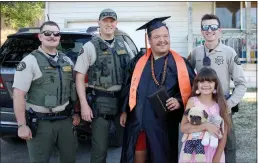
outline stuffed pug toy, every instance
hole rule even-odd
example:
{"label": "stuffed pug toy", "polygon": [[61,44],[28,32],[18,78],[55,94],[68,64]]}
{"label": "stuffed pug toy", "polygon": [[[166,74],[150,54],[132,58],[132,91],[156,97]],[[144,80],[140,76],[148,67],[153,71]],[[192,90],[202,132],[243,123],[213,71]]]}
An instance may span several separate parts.
{"label": "stuffed pug toy", "polygon": [[[202,140],[202,144],[205,146],[210,145],[210,147],[215,148],[217,148],[218,144],[218,139],[221,139],[222,138],[222,134],[220,131],[219,136],[218,138],[207,131],[206,130]],[[224,133],[224,122],[223,118],[219,115],[210,115],[207,120],[208,122],[213,124],[217,126],[218,128],[222,128],[222,132]]]}
{"label": "stuffed pug toy", "polygon": [[[189,134],[184,134],[182,138],[182,142],[185,142],[185,144],[183,152],[183,157],[182,155],[183,161],[188,162],[192,159],[193,152],[195,152],[195,162],[205,162],[206,158],[205,159],[205,154],[204,147],[201,142],[204,134],[204,132],[197,132]],[[199,125],[207,121],[208,115],[206,111],[200,106],[196,106],[186,110],[184,113],[184,115],[186,115],[189,122],[193,125]]]}

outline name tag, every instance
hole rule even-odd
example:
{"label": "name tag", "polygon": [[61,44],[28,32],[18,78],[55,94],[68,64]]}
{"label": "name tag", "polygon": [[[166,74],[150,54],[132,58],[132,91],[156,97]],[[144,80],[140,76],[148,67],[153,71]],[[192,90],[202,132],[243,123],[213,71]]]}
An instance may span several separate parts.
{"label": "name tag", "polygon": [[56,69],[53,67],[49,66],[44,68],[45,70],[50,69]]}
{"label": "name tag", "polygon": [[124,50],[119,50],[117,51],[118,55],[121,55],[126,54],[126,51]]}
{"label": "name tag", "polygon": [[62,71],[67,72],[71,72],[72,70],[71,66],[65,66],[61,68],[64,70]]}
{"label": "name tag", "polygon": [[107,51],[103,51],[104,56],[105,55],[109,54],[109,52]]}

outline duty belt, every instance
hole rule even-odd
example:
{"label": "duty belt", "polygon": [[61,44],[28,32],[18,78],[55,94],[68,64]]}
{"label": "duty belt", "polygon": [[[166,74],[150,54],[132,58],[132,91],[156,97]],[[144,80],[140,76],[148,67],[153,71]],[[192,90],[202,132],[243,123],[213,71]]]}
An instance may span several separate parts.
{"label": "duty belt", "polygon": [[120,97],[121,93],[120,91],[116,92],[112,91],[104,91],[95,89],[88,87],[87,89],[87,93],[91,93],[95,96],[106,97]]}
{"label": "duty belt", "polygon": [[38,118],[44,120],[49,120],[47,119],[51,120],[53,118],[62,119],[66,118],[72,114],[70,113],[66,110],[63,111],[55,113],[44,113],[34,112],[33,114]]}

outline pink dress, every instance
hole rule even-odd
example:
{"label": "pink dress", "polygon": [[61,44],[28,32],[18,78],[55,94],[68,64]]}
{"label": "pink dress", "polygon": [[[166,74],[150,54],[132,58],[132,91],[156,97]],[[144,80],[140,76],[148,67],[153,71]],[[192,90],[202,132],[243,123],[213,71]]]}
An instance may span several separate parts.
{"label": "pink dress", "polygon": [[[205,110],[208,114],[209,115],[215,115],[219,114],[219,107],[217,103],[216,103],[212,106],[208,108],[208,107],[200,102],[197,97],[193,97],[194,99],[194,106],[201,105],[205,108]],[[206,159],[206,163],[212,163],[213,158],[216,152],[216,148],[212,148],[209,146],[205,146],[204,148]],[[183,163],[182,158],[183,150],[185,145],[185,141],[182,145],[181,152],[179,158],[179,163]],[[223,152],[220,162],[221,163],[225,163],[225,156],[224,152]],[[187,163],[196,163],[194,158],[195,158],[195,153],[194,153],[192,158],[190,162]]]}

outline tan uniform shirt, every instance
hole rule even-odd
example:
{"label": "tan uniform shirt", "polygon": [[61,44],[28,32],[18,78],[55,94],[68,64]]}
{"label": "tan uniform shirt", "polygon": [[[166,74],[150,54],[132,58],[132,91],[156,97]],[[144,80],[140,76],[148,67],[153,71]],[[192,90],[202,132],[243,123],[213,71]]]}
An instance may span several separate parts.
{"label": "tan uniform shirt", "polygon": [[[83,74],[87,74],[87,72],[90,66],[91,66],[95,63],[96,59],[96,51],[94,46],[92,42],[90,41],[85,44],[84,44],[82,48],[83,48],[83,53],[78,56],[74,69],[74,70]],[[129,46],[125,41],[124,43],[131,59],[136,55],[132,52],[132,51]],[[107,89],[109,91],[117,91],[121,89],[121,86],[120,86],[116,85],[118,86],[113,86]],[[113,41],[111,45],[102,39],[106,44],[108,46],[111,48],[115,46],[114,45],[116,39]],[[95,87],[90,85],[89,85],[89,87]]]}
{"label": "tan uniform shirt", "polygon": [[[28,92],[30,88],[31,82],[43,76],[41,72],[38,64],[36,58],[32,55],[30,54],[23,58],[21,62],[24,62],[25,64],[25,68],[21,71],[15,71],[14,78],[13,88],[16,88],[21,90],[25,92]],[[31,107],[34,111],[44,113],[48,113],[50,112],[49,109],[42,106],[35,105],[30,103],[26,102],[26,108],[27,110]],[[69,103],[69,101],[68,101],[64,104],[51,109],[53,110],[51,111],[56,112],[63,111],[65,108]],[[67,61],[73,66],[73,62],[71,61],[69,57],[65,57],[67,58],[63,58]],[[48,57],[51,57],[47,54],[39,47],[38,50],[40,51]],[[58,55],[56,55],[54,59],[56,62],[58,59]]]}
{"label": "tan uniform shirt", "polygon": [[190,63],[194,69],[195,67],[198,73],[203,66],[204,50],[205,47],[206,55],[210,58],[211,62],[211,63],[210,67],[214,69],[216,72],[220,80],[224,95],[228,95],[230,92],[230,80],[232,79],[234,83],[235,87],[235,89],[232,95],[227,101],[227,102],[229,109],[230,113],[231,112],[231,108],[237,105],[241,100],[246,92],[247,86],[246,80],[244,76],[244,73],[237,55],[234,49],[230,47],[225,45],[220,42],[218,46],[210,53],[209,53],[208,49],[204,46],[200,46],[194,49],[191,56]]}

